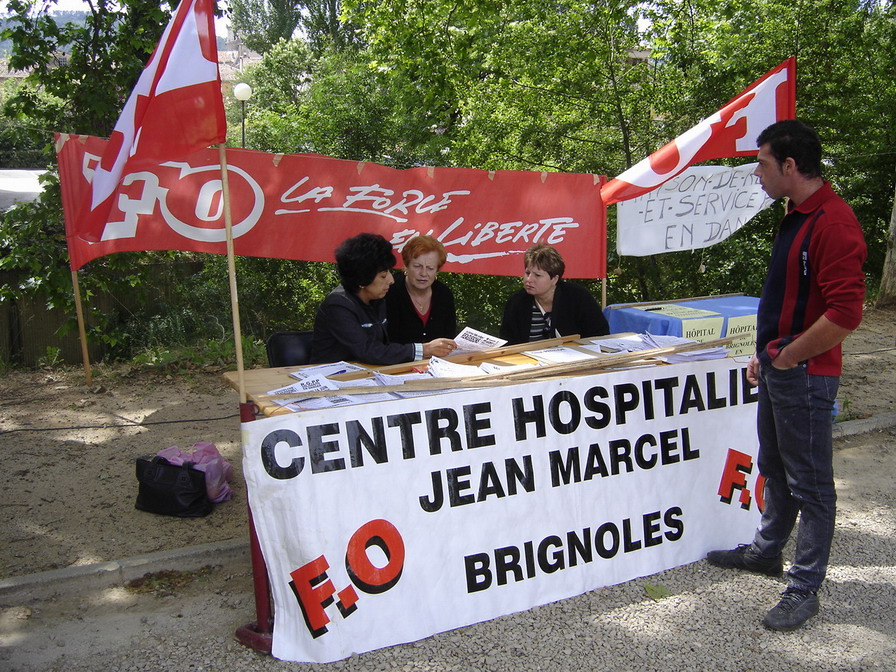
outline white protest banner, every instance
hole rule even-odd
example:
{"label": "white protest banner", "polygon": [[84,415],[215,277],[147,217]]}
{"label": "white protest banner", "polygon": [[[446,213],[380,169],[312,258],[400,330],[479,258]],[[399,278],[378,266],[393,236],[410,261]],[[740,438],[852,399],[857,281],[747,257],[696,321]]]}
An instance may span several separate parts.
{"label": "white protest banner", "polygon": [[681,250],[699,249],[721,242],[737,231],[756,214],[773,203],[763,190],[753,172],[757,164],[751,163],[736,167],[714,166],[692,166],[676,177],[669,180],[653,191],[633,199],[620,202],[617,207],[617,250],[620,255],[643,256]]}
{"label": "white protest banner", "polygon": [[723,359],[536,382],[280,416],[243,423],[244,469],[253,518],[268,571],[274,603],[273,655],[284,660],[327,662],[519,611],[698,560],[709,550],[750,540],[757,523],[762,482],[755,465],[755,390],[745,380],[745,364]]}

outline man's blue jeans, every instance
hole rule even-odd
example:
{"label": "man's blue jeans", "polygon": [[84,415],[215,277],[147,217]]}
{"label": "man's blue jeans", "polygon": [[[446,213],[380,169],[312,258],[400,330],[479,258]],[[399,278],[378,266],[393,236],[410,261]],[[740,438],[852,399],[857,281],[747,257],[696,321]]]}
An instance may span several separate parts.
{"label": "man's blue jeans", "polygon": [[832,460],[832,411],[839,383],[839,377],[808,375],[804,362],[790,370],[779,370],[764,362],[760,368],[758,403],[759,471],[766,479],[764,492],[765,506],[753,543],[754,550],[767,558],[781,553],[799,516],[794,562],[788,571],[790,586],[814,592],[818,590],[826,574],[835,523],[836,497]]}

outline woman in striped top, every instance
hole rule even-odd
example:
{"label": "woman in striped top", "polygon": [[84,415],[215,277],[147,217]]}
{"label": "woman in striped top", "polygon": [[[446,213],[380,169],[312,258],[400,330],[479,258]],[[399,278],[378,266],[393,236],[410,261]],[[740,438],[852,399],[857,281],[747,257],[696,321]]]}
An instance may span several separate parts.
{"label": "woman in striped top", "polygon": [[529,248],[524,257],[523,288],[512,295],[506,303],[500,332],[500,336],[511,344],[530,342],[560,336],[576,334],[585,337],[609,334],[609,327],[596,300],[583,286],[562,281],[565,264],[559,252],[550,245],[540,243]]}

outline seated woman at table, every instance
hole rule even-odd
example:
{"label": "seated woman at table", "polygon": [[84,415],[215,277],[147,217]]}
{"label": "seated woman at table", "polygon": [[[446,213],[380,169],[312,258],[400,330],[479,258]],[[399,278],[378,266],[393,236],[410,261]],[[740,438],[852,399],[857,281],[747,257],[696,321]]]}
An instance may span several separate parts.
{"label": "seated woman at table", "polygon": [[312,340],[311,363],[327,363],[345,360],[377,365],[385,365],[417,360],[434,355],[445,356],[456,348],[455,342],[446,338],[438,338],[425,343],[393,343],[389,341],[386,325],[385,297],[394,281],[391,271],[396,262],[391,244],[378,234],[362,233],[342,242],[334,253],[341,284],[331,291],[321,304],[316,315]]}
{"label": "seated woman at table", "polygon": [[596,300],[585,288],[562,280],[566,265],[558,251],[551,246],[541,243],[528,248],[524,257],[523,288],[509,297],[505,307],[499,336],[510,344],[518,344],[566,335],[579,334],[582,338],[608,334],[609,326]]}
{"label": "seated woman at table", "polygon": [[388,322],[388,332],[390,340],[397,343],[424,342],[436,338],[453,339],[456,334],[456,313],[453,295],[450,289],[437,279],[438,271],[447,259],[447,254],[441,242],[428,235],[421,235],[413,238],[406,243],[402,250],[404,273],[397,276],[395,284],[386,296],[386,306]]}

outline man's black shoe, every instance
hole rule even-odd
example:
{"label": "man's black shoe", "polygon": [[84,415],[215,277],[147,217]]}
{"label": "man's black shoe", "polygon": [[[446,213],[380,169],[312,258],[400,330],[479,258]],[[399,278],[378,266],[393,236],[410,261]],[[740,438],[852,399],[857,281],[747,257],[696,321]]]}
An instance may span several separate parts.
{"label": "man's black shoe", "polygon": [[706,557],[709,564],[719,567],[747,570],[771,576],[780,576],[783,570],[783,561],[781,555],[769,558],[761,556],[753,551],[750,544],[742,544],[731,550],[720,550],[710,551]]}
{"label": "man's black shoe", "polygon": [[763,625],[770,629],[780,631],[791,631],[799,628],[819,612],[819,601],[816,594],[791,587],[785,590],[779,603],[768,612],[763,620]]}

